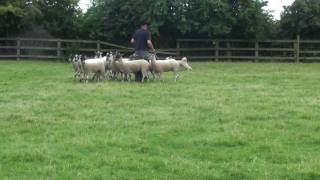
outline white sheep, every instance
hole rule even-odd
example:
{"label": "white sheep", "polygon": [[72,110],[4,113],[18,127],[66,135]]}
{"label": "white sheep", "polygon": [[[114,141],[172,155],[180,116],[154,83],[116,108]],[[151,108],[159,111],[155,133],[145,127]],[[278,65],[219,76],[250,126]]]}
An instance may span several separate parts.
{"label": "white sheep", "polygon": [[184,56],[181,60],[177,60],[170,58],[166,58],[166,60],[156,60],[156,58],[154,55],[151,59],[151,67],[153,72],[158,75],[158,76],[160,80],[164,80],[163,77],[163,72],[166,72],[173,71],[175,76],[175,80],[176,82],[179,77],[179,71],[187,69],[187,70],[191,70],[192,68],[188,65],[186,56],[185,58]]}
{"label": "white sheep", "polygon": [[119,68],[119,62],[116,61],[116,59],[115,54],[114,56],[111,52],[110,57],[110,68],[112,73],[111,77],[112,75],[112,79],[116,79],[119,73],[121,73],[121,72]]}
{"label": "white sheep", "polygon": [[147,76],[148,78],[148,72],[150,72],[150,67],[151,67],[148,61],[144,60],[143,59],[130,61],[121,57],[117,58],[118,66],[121,72],[125,74],[126,79],[130,81],[130,77],[131,73],[136,73],[140,71],[141,71],[142,75],[141,83],[142,82],[144,82],[144,80]]}
{"label": "white sheep", "polygon": [[71,62],[73,66],[74,72],[74,80],[78,79],[77,78],[81,79],[82,69],[82,65],[81,60],[82,56],[77,54],[73,55],[75,56],[70,56],[69,58],[69,62]]}
{"label": "white sheep", "polygon": [[92,59],[88,59],[82,62],[83,71],[84,79],[85,77],[85,82],[88,82],[89,74],[90,73],[95,73],[95,77],[96,76],[98,81],[104,78],[105,76],[106,69],[108,62],[106,57],[101,57],[103,58]]}

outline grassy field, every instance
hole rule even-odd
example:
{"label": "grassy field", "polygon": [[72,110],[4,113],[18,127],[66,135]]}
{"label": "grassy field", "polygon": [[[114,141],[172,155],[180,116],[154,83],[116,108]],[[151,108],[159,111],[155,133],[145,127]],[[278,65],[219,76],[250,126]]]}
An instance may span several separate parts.
{"label": "grassy field", "polygon": [[174,83],[172,73],[165,74],[165,82],[152,81],[144,84],[136,83],[109,82],[82,84],[73,81],[71,65],[63,63],[31,61],[0,61],[0,179],[219,179],[320,179],[320,64],[277,64],[227,63],[191,63],[193,71],[182,73],[180,82]]}

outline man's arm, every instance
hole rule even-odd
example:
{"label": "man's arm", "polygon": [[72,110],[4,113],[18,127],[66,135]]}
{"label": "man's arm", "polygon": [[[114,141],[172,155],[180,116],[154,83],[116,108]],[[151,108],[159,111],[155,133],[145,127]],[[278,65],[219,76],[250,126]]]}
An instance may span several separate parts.
{"label": "man's arm", "polygon": [[135,42],[135,41],[137,34],[137,30],[133,35],[130,41],[133,45]]}
{"label": "man's arm", "polygon": [[148,47],[154,52],[155,50],[153,44],[151,40],[147,40]]}

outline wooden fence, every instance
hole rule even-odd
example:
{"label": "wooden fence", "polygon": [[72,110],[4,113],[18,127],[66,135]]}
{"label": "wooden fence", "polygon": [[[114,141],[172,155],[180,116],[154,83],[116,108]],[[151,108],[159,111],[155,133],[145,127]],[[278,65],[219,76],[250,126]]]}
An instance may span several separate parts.
{"label": "wooden fence", "polygon": [[263,40],[259,41],[255,40],[227,40],[205,39],[178,39],[176,47],[176,53],[178,57],[186,56],[190,59],[209,59],[217,61],[220,60],[241,60],[264,61],[284,61],[301,62],[299,61],[308,62],[320,61],[320,40],[301,40],[298,35],[296,40]]}
{"label": "wooden fence", "polygon": [[[163,49],[157,49],[157,51],[159,56],[172,56],[180,58],[180,57],[185,56],[189,59],[199,60],[198,59],[219,61],[220,60],[241,60],[264,61],[281,61],[304,62],[312,62],[320,60],[320,40],[300,40],[299,36],[294,40],[263,40],[259,41],[255,40],[228,40],[206,39],[178,39],[175,48]],[[133,52],[133,48],[102,41],[82,40],[52,39],[15,38],[0,38],[0,58],[13,58],[18,59],[27,58],[50,59],[58,59],[65,58],[70,52],[77,52],[91,54],[97,51],[101,51],[106,52],[112,50],[117,50],[128,55]]]}
{"label": "wooden fence", "polygon": [[[0,58],[14,58],[18,60],[23,58],[46,59],[61,59],[66,57],[70,53],[74,52],[87,54],[92,55],[97,51],[108,52],[108,51],[117,50],[123,53],[131,54],[134,50],[133,48],[102,41],[82,40],[55,39],[45,39],[23,38],[0,38]],[[159,49],[158,53],[168,56],[175,56],[175,50],[172,52],[166,52],[165,49]]]}

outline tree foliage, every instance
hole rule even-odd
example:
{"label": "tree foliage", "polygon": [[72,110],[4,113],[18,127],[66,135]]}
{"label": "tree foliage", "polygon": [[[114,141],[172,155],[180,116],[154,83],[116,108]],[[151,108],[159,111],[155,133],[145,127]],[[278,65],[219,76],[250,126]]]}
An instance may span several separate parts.
{"label": "tree foliage", "polygon": [[55,36],[60,37],[68,37],[73,38],[79,35],[80,30],[79,25],[79,16],[81,16],[81,11],[78,7],[78,0],[66,0],[62,1],[52,0],[6,0],[0,2],[0,36],[13,36],[29,27],[33,25],[38,25],[42,26],[50,32]]}
{"label": "tree foliage", "polygon": [[274,22],[271,15],[267,12],[263,10],[263,7],[267,5],[266,1],[239,0],[238,0],[230,0],[230,3],[233,16],[235,18],[234,22],[230,36],[234,38],[257,39],[261,39],[265,38],[270,37],[273,32],[272,26]]}
{"label": "tree foliage", "polygon": [[81,16],[81,11],[78,6],[78,1],[80,0],[65,0],[61,1],[53,0],[37,0],[39,1],[35,1],[35,3],[38,7],[42,13],[42,15],[40,19],[40,24],[44,26],[47,29],[54,35],[58,37],[72,38],[76,38],[80,31],[79,16]]}
{"label": "tree foliage", "polygon": [[270,25],[272,22],[271,16],[261,8],[267,3],[255,0],[243,0],[241,1],[235,0],[159,0],[155,1],[151,0],[137,0],[133,1],[121,0],[94,0],[94,6],[85,14],[84,23],[85,34],[89,34],[91,38],[106,39],[116,41],[127,41],[138,26],[144,21],[149,21],[151,24],[150,29],[156,42],[163,44],[175,43],[175,39],[183,37],[202,38],[228,37],[247,38],[262,38],[269,33]]}
{"label": "tree foliage", "polygon": [[295,1],[291,6],[285,7],[284,13],[282,14],[280,24],[280,35],[284,37],[294,38],[298,33],[299,34],[304,38],[308,38],[312,39],[316,38],[320,39],[320,1],[318,0],[295,0]]}
{"label": "tree foliage", "polygon": [[83,14],[78,5],[79,0],[0,0],[0,36],[5,37],[10,36],[14,36],[34,25],[41,26],[51,33],[54,37],[61,38],[72,38],[95,39],[111,41],[119,43],[129,43],[132,34],[139,26],[142,22],[147,21],[151,23],[150,30],[152,33],[154,42],[162,46],[173,46],[177,38],[229,38],[252,39],[261,39],[273,37],[278,38],[293,38],[296,34],[300,34],[304,38],[320,38],[320,0],[296,0],[291,6],[285,7],[285,10],[280,21],[274,21],[269,12],[262,9],[267,5],[267,0],[156,0],[136,0],[132,1],[124,0],[91,0],[92,6],[87,12]]}
{"label": "tree foliage", "polygon": [[33,22],[37,16],[38,16],[42,13],[34,6],[33,6],[31,1],[21,0],[5,0],[0,2],[0,35],[3,36],[11,36],[19,32],[25,28]]}

